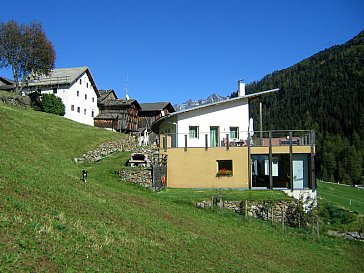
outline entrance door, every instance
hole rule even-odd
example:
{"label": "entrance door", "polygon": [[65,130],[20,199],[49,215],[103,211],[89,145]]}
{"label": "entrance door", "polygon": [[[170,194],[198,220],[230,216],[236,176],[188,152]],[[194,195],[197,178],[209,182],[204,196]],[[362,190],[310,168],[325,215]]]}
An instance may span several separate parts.
{"label": "entrance door", "polygon": [[296,154],[297,155],[293,155],[293,188],[296,189],[302,189],[306,187],[308,187],[308,165],[307,156],[303,154],[302,155]]}
{"label": "entrance door", "polygon": [[219,140],[219,127],[210,127],[210,146],[213,147],[218,147],[219,145],[218,146]]}

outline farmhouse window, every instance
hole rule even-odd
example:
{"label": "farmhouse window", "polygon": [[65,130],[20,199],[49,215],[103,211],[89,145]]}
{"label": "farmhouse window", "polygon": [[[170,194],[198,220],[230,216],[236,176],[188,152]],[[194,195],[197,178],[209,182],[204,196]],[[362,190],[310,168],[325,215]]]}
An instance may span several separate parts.
{"label": "farmhouse window", "polygon": [[87,100],[87,94],[85,94],[85,100]]}
{"label": "farmhouse window", "polygon": [[80,79],[79,82],[79,84],[82,84],[82,79]]}
{"label": "farmhouse window", "polygon": [[92,102],[94,102],[94,97],[92,97]]}
{"label": "farmhouse window", "polygon": [[238,139],[239,137],[239,128],[237,127],[230,127],[230,139]]}
{"label": "farmhouse window", "polygon": [[84,115],[86,115],[86,109],[84,109]]}
{"label": "farmhouse window", "polygon": [[94,117],[94,111],[91,111],[91,116]]}
{"label": "farmhouse window", "polygon": [[77,107],[77,112],[80,113],[80,107]]}
{"label": "farmhouse window", "polygon": [[79,91],[77,91],[77,95],[79,98]]}
{"label": "farmhouse window", "polygon": [[192,139],[197,139],[198,137],[198,128],[200,127],[196,126],[189,126],[189,138]]}
{"label": "farmhouse window", "polygon": [[57,88],[53,88],[53,94],[57,94]]}
{"label": "farmhouse window", "polygon": [[74,111],[74,105],[71,105],[71,111]]}

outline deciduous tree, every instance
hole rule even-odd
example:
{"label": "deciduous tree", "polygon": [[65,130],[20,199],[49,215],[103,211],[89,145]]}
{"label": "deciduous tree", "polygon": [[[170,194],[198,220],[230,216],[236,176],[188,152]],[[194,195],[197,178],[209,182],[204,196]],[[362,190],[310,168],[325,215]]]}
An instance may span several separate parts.
{"label": "deciduous tree", "polygon": [[19,24],[11,20],[6,23],[0,22],[0,67],[2,68],[11,67],[15,84],[15,92],[20,92],[22,87],[26,83],[30,76],[48,75],[54,67],[55,59],[55,52],[52,43],[47,38],[43,30],[42,25],[38,22],[33,22],[28,25],[23,24]]}

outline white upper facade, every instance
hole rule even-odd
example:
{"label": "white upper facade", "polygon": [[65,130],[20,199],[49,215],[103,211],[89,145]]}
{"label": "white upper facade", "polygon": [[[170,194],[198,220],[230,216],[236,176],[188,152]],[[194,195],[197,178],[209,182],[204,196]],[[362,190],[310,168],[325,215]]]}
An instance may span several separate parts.
{"label": "white upper facade", "polygon": [[225,146],[227,141],[240,142],[246,141],[248,137],[249,125],[249,107],[248,98],[245,98],[245,90],[240,90],[245,87],[239,85],[239,97],[182,111],[173,113],[161,119],[159,126],[159,134],[166,134],[171,136],[171,147],[184,147],[187,138],[187,147],[205,147],[207,142],[207,147],[216,147]]}
{"label": "white upper facade", "polygon": [[99,110],[97,106],[97,99],[99,93],[94,81],[87,67],[80,67],[78,68],[54,69],[50,76],[44,77],[31,81],[25,90],[28,92],[38,91],[42,94],[49,93],[61,98],[65,106],[65,117],[77,122],[89,125],[94,126],[94,117],[99,114]]}

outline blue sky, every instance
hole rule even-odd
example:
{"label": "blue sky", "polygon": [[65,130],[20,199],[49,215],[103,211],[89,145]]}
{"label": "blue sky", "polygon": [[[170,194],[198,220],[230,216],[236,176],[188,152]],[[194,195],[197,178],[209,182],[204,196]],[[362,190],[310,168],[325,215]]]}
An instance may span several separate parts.
{"label": "blue sky", "polygon": [[[28,23],[35,20],[41,22],[48,37],[53,43],[57,55],[56,68],[84,66],[89,67],[99,89],[114,89],[119,97],[125,97],[126,78],[128,78],[129,96],[143,102],[169,101],[174,104],[183,102],[190,98],[195,99],[202,99],[215,92],[221,95],[228,95],[237,89],[237,81],[242,78],[247,83],[261,79],[264,75],[290,66],[328,47],[346,42],[364,29],[364,0],[318,0],[314,1],[278,0],[183,0],[133,0],[73,1],[67,0],[51,1],[19,1],[13,0],[2,3],[1,21],[5,22],[12,19],[20,23]],[[0,69],[0,75],[11,77],[10,69]]]}

